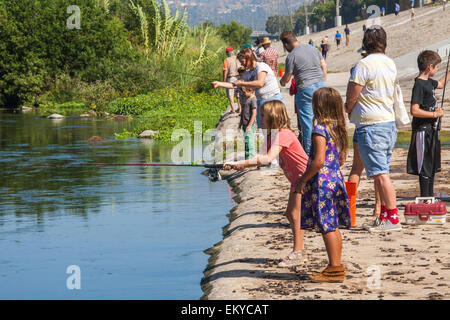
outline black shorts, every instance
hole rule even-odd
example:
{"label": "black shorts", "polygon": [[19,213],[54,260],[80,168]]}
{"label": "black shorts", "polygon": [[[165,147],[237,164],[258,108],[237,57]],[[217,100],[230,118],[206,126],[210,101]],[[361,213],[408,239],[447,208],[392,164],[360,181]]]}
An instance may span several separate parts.
{"label": "black shorts", "polygon": [[412,131],[411,142],[408,153],[407,160],[407,174],[420,175],[427,177],[433,177],[434,174],[441,171],[441,150],[440,131],[433,129],[430,125],[422,130]]}
{"label": "black shorts", "polygon": [[337,46],[338,45],[340,45],[341,39],[336,39]]}

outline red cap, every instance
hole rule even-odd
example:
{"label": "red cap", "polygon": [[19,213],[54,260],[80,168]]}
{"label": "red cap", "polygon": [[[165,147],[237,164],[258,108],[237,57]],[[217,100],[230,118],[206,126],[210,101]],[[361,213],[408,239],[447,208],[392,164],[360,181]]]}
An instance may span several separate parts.
{"label": "red cap", "polygon": [[231,47],[227,47],[226,50],[226,52],[233,52],[233,48]]}

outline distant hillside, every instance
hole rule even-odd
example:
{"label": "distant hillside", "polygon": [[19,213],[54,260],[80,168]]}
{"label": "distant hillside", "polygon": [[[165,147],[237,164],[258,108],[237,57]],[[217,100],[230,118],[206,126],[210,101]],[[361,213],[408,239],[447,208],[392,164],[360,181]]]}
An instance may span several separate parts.
{"label": "distant hillside", "polygon": [[181,8],[187,6],[189,18],[188,21],[189,25],[194,26],[208,20],[216,24],[229,23],[233,20],[255,30],[264,31],[266,22],[268,17],[273,15],[294,13],[297,8],[303,5],[303,0],[228,0],[224,1],[210,0],[187,0],[181,1],[169,0],[168,2],[172,9],[176,7]]}

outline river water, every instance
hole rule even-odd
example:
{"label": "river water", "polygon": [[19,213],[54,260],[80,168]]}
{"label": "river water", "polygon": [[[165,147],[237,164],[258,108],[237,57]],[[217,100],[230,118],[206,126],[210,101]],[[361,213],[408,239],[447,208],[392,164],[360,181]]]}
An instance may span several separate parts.
{"label": "river water", "polygon": [[[171,148],[148,141],[115,139],[113,133],[132,128],[132,122],[115,122],[111,120],[68,118],[58,122],[32,115],[0,111],[0,299],[199,299],[202,294],[200,283],[209,256],[202,252],[222,239],[221,229],[228,221],[226,214],[234,204],[229,186],[223,182],[209,182],[208,178],[200,174],[203,169],[180,167],[56,167],[52,164],[170,162]],[[104,142],[92,144],[87,141],[93,135],[104,137]]]}

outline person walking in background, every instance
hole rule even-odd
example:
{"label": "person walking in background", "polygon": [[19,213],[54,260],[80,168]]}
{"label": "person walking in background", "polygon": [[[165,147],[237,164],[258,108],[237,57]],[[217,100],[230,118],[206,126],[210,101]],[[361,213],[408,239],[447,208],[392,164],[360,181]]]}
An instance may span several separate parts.
{"label": "person walking in background", "polygon": [[335,40],[337,47],[337,49],[339,49],[342,36],[341,35],[339,31],[337,29],[335,36]]}
{"label": "person walking in background", "polygon": [[399,3],[395,3],[394,12],[396,16],[398,16],[400,11],[400,7]]}
{"label": "person walking in background", "polygon": [[413,7],[411,7],[410,11],[411,9],[411,21],[414,22],[415,20],[415,11]]}
{"label": "person walking in background", "polygon": [[322,40],[322,42],[320,46],[321,47],[321,51],[323,59],[326,60],[328,49],[328,44],[324,41],[326,40]]}
{"label": "person walking in background", "polygon": [[314,43],[312,39],[310,39],[308,44],[312,46],[313,47],[314,47]]}
{"label": "person walking in background", "polygon": [[278,54],[276,50],[272,47],[271,46],[271,42],[269,38],[267,37],[266,36],[261,44],[264,49],[264,50],[260,55],[260,61],[266,63],[271,68],[275,75],[279,74],[278,73]]}
{"label": "person walking in background", "polygon": [[437,52],[429,50],[425,50],[419,54],[417,61],[420,73],[415,82],[412,93],[411,104],[411,114],[413,114],[411,143],[409,149],[407,160],[407,174],[419,175],[420,197],[434,197],[434,178],[436,173],[441,171],[441,147],[438,128],[437,125],[438,119],[444,115],[443,109],[438,106],[438,102],[435,95],[435,89],[442,89],[449,80],[450,75],[444,76],[438,81],[431,78],[437,73],[441,58]]}
{"label": "person walking in background", "polygon": [[350,38],[350,30],[348,26],[348,24],[347,24],[345,29],[344,30],[346,38],[346,46],[350,45],[349,44]]}
{"label": "person walking in background", "polygon": [[[236,81],[239,74],[237,69],[241,66],[240,63],[235,55],[232,47],[226,47],[226,53],[227,57],[224,61],[223,68],[223,82],[232,83]],[[226,94],[230,104],[231,109],[231,113],[235,113],[234,103],[234,99],[235,95],[234,88],[230,87],[230,88],[226,89]]]}
{"label": "person walking in background", "polygon": [[314,282],[343,282],[345,278],[345,268],[341,263],[342,249],[342,237],[338,227],[350,228],[351,224],[349,199],[347,194],[343,175],[340,168],[345,162],[348,146],[348,141],[343,102],[339,92],[332,88],[321,88],[314,92],[312,105],[314,114],[313,140],[309,164],[305,172],[298,181],[295,191],[302,195],[301,218],[301,230],[307,229],[318,228],[322,234],[329,260],[329,264],[322,273],[313,273],[309,278]]}
{"label": "person walking in background", "polygon": [[415,2],[415,0],[410,0],[410,8],[414,8]]}
{"label": "person walking in background", "polygon": [[363,33],[364,33],[367,29],[366,25],[364,23],[362,27]]}
{"label": "person walking in background", "polygon": [[443,11],[445,11],[446,7],[446,0],[442,0]]}
{"label": "person walking in background", "polygon": [[270,164],[274,160],[279,157],[279,163],[291,185],[287,207],[285,215],[289,222],[293,235],[293,250],[287,257],[278,264],[279,267],[291,267],[302,264],[307,260],[306,251],[304,248],[304,231],[300,227],[300,214],[302,197],[299,193],[295,193],[295,187],[305,171],[308,163],[308,157],[303,149],[294,133],[290,127],[290,120],[285,105],[280,101],[273,100],[266,102],[261,106],[262,127],[268,131],[267,139],[261,149],[265,154],[257,154],[254,158],[244,161],[225,163],[224,170],[230,170],[232,164],[236,170],[244,170],[245,168]]}
{"label": "person walking in background", "polygon": [[323,57],[319,51],[307,44],[300,44],[292,31],[286,31],[281,34],[280,39],[286,49],[289,53],[286,59],[286,73],[280,81],[281,85],[285,86],[291,79],[294,75],[298,91],[295,100],[296,100],[298,120],[300,124],[303,136],[302,145],[308,155],[310,151],[312,130],[313,124],[312,97],[314,92],[321,87],[325,87],[325,83],[327,75],[327,66]]}
{"label": "person walking in background", "polygon": [[375,25],[367,29],[363,38],[363,49],[367,52],[367,56],[358,62],[352,71],[347,90],[346,109],[350,115],[350,121],[356,125],[354,140],[358,145],[360,156],[368,177],[373,178],[380,193],[382,207],[379,220],[374,221],[373,226],[368,229],[372,232],[388,232],[402,229],[398,217],[395,188],[389,176],[391,156],[397,137],[397,130],[395,122],[394,103],[393,99],[397,74],[396,66],[393,60],[385,55],[387,42],[386,32],[381,26]]}
{"label": "person walking in background", "polygon": [[385,11],[386,11],[385,7],[382,7],[381,10],[381,16],[385,16]]}

